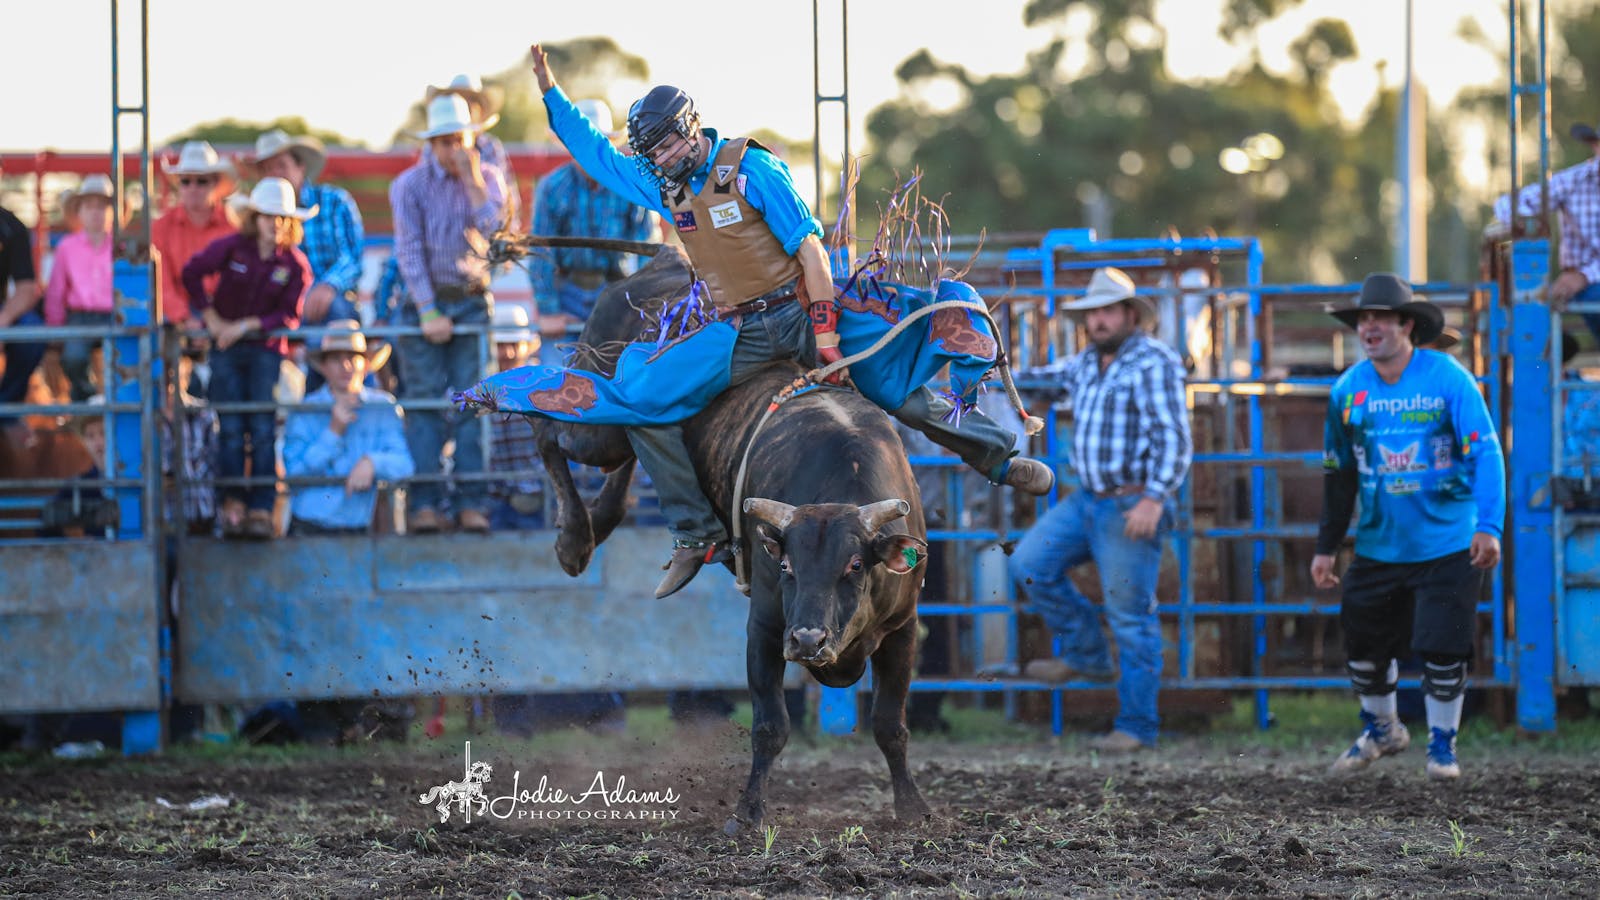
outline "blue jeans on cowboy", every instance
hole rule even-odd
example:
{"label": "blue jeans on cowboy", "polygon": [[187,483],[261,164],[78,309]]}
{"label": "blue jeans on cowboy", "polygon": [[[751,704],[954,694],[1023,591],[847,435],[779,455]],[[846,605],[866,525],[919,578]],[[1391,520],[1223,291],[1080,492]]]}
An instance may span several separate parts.
{"label": "blue jeans on cowboy", "polygon": [[[101,340],[93,338],[81,338],[63,341],[60,358],[62,368],[70,383],[70,394],[72,402],[82,402],[105,388],[103,384],[98,390],[90,376],[90,367],[93,349],[102,346]],[[113,315],[109,313],[70,310],[67,314],[65,324],[72,326],[85,326],[108,327],[113,324]]]}
{"label": "blue jeans on cowboy", "polygon": [[[1591,283],[1572,297],[1571,303],[1600,303],[1600,283]],[[1581,314],[1584,321],[1595,338],[1600,342],[1600,312],[1587,312]]]}
{"label": "blue jeans on cowboy", "polygon": [[[224,350],[213,347],[210,352],[211,379],[209,385],[209,400],[215,404],[274,401],[273,391],[279,380],[283,356],[259,342],[240,342]],[[276,475],[275,434],[275,413],[270,411],[220,414],[216,468],[219,477],[230,478],[243,476],[246,456],[245,440],[248,435],[252,477]],[[275,485],[266,484],[247,487],[222,487],[217,493],[218,507],[227,498],[241,499],[250,510],[271,510],[276,496]]]}
{"label": "blue jeans on cowboy", "polygon": [[[447,400],[452,393],[472,387],[485,377],[486,361],[480,351],[481,334],[457,334],[444,344],[432,344],[419,335],[401,336],[395,344],[402,377],[402,406],[407,399]],[[437,475],[441,470],[441,452],[448,436],[455,440],[453,473],[483,473],[485,457],[481,426],[476,416],[455,410],[417,409],[406,407],[406,439],[419,475]],[[454,299],[438,299],[435,307],[459,326],[489,324],[492,299],[488,294],[476,294]],[[437,482],[413,483],[408,489],[408,508],[412,514],[424,509],[440,510],[444,497],[444,484]],[[455,511],[486,511],[489,505],[484,481],[462,481],[456,485]],[[414,304],[406,302],[399,311],[397,325],[416,327],[420,322]]]}
{"label": "blue jeans on cowboy", "polygon": [[1152,745],[1159,734],[1157,700],[1162,662],[1162,641],[1157,609],[1156,589],[1163,543],[1173,526],[1176,505],[1169,499],[1155,536],[1140,541],[1124,537],[1124,514],[1138,502],[1139,495],[1097,498],[1087,489],[1078,489],[1054,506],[1030,528],[1009,559],[1010,575],[1028,596],[1028,610],[1039,614],[1056,636],[1061,660],[1076,670],[1089,674],[1108,673],[1113,669],[1108,645],[1095,607],[1072,583],[1069,570],[1091,560],[1096,562],[1103,591],[1105,614],[1119,651],[1120,673],[1117,682],[1119,710],[1113,727]]}

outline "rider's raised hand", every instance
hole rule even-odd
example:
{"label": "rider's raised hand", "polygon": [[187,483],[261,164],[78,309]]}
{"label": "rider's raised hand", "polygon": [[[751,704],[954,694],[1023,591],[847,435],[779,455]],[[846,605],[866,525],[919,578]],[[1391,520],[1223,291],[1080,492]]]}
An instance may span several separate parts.
{"label": "rider's raised hand", "polygon": [[533,43],[530,48],[533,73],[542,95],[556,86],[556,82],[550,70],[546,54],[540,43]]}

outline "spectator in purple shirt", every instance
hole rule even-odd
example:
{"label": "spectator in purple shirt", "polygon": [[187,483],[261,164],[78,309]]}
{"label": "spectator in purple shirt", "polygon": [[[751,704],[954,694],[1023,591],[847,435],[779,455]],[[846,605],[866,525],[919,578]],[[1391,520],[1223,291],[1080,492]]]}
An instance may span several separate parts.
{"label": "spectator in purple shirt", "polygon": [[[420,326],[421,336],[404,336],[397,340],[408,440],[418,476],[436,475],[441,469],[441,453],[448,428],[455,440],[453,472],[473,475],[485,470],[481,430],[473,416],[412,405],[411,400],[447,401],[451,393],[472,387],[486,375],[478,333],[455,335],[456,325],[488,326],[492,304],[486,262],[476,247],[501,224],[505,194],[500,169],[482,161],[473,139],[485,124],[474,121],[466,101],[456,94],[441,94],[428,102],[428,128],[415,136],[427,140],[430,151],[396,179],[390,189],[395,245],[404,294],[398,313],[399,325]],[[436,532],[446,525],[440,511],[445,496],[441,483],[421,481],[409,487],[408,532]],[[479,480],[459,482],[455,504],[461,529],[485,534],[489,529],[485,484]]]}
{"label": "spectator in purple shirt", "polygon": [[[271,402],[283,358],[290,353],[287,338],[265,336],[272,331],[298,327],[304,295],[311,280],[310,265],[298,246],[303,236],[302,221],[316,214],[316,208],[297,208],[293,186],[283,178],[269,177],[258,182],[241,212],[239,233],[214,241],[184,265],[183,282],[213,341],[209,398],[214,404]],[[245,475],[247,436],[251,477],[275,473],[274,412],[221,413],[217,460],[217,473],[226,479]],[[226,486],[217,491],[222,535],[233,538],[269,539],[275,535],[271,514],[276,491],[272,484],[248,487]],[[219,274],[215,292],[205,291],[206,275]]]}

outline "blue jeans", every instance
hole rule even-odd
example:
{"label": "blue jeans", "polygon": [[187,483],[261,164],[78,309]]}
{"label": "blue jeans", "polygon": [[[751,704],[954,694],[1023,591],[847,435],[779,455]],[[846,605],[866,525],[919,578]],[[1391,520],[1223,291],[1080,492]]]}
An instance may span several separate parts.
{"label": "blue jeans", "polygon": [[592,313],[604,286],[587,289],[557,276],[557,302],[561,313],[575,318],[586,322]]}
{"label": "blue jeans", "polygon": [[[212,373],[209,388],[210,401],[217,404],[245,402],[272,402],[283,356],[261,343],[243,341],[223,350],[212,347],[209,360]],[[275,414],[271,411],[220,414],[217,459],[217,475],[226,479],[245,475],[246,435],[249,440],[250,473],[253,477],[274,476],[276,472],[275,441]],[[250,510],[271,510],[275,499],[275,485],[267,484],[246,488],[234,486],[220,488],[217,493],[218,507],[227,498],[241,499]]]}
{"label": "blue jeans", "polygon": [[[89,369],[94,348],[104,346],[101,340],[90,338],[63,341],[60,359],[63,371],[70,383],[70,394],[72,402],[82,402],[97,393]],[[71,326],[88,326],[109,327],[114,322],[112,313],[69,311],[64,324]],[[102,377],[100,390],[104,390],[106,378]]]}
{"label": "blue jeans", "polygon": [[[402,377],[403,399],[448,400],[451,394],[471,388],[484,378],[486,362],[480,355],[480,335],[476,334],[457,335],[444,344],[433,344],[418,336],[401,336],[395,344]],[[416,475],[437,475],[441,470],[441,451],[449,434],[455,441],[453,472],[463,474],[485,471],[481,427],[476,417],[452,408],[444,411],[406,408],[405,425],[407,443],[416,465]],[[479,295],[438,303],[436,308],[457,326],[489,324],[491,307],[488,296]],[[410,510],[439,509],[445,494],[440,482],[414,483],[408,489]],[[488,505],[484,481],[461,481],[456,486],[456,511],[485,510]],[[397,325],[417,326],[420,322],[414,305],[408,302],[401,308]]]}
{"label": "blue jeans", "polygon": [[1148,744],[1155,742],[1159,729],[1157,700],[1162,662],[1162,645],[1155,593],[1164,538],[1172,528],[1174,510],[1170,500],[1154,537],[1135,541],[1124,536],[1124,514],[1138,502],[1139,496],[1097,498],[1081,488],[1051,508],[1028,532],[1009,559],[1010,574],[1030,599],[1029,611],[1038,613],[1057,636],[1062,661],[1083,672],[1104,672],[1112,669],[1108,645],[1094,606],[1071,582],[1069,570],[1093,559],[1100,573],[1106,617],[1119,650],[1120,672],[1117,684],[1119,711],[1114,726]]}
{"label": "blue jeans", "polygon": [[[0,342],[0,358],[4,359],[4,371],[0,378],[0,403],[20,403],[25,401],[30,377],[37,368],[46,352],[46,344],[31,342]],[[20,316],[15,323],[16,326],[40,326],[44,324],[38,309],[32,309]],[[4,424],[6,419],[0,417],[0,424]]]}
{"label": "blue jeans", "polygon": [[[1591,283],[1572,297],[1571,303],[1600,303],[1600,283]],[[1582,314],[1582,318],[1597,341],[1600,342],[1600,313],[1588,312]]]}

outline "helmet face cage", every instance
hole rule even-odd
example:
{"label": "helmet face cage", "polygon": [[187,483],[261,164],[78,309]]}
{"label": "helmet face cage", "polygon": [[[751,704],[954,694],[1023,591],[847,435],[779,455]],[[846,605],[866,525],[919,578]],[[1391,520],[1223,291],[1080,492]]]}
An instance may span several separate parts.
{"label": "helmet face cage", "polygon": [[[674,187],[685,181],[701,164],[700,120],[691,98],[680,90],[665,85],[651,90],[647,95],[634,103],[628,115],[628,139],[637,167],[664,188]],[[650,158],[650,151],[674,133],[691,145],[691,152],[665,170]]]}

